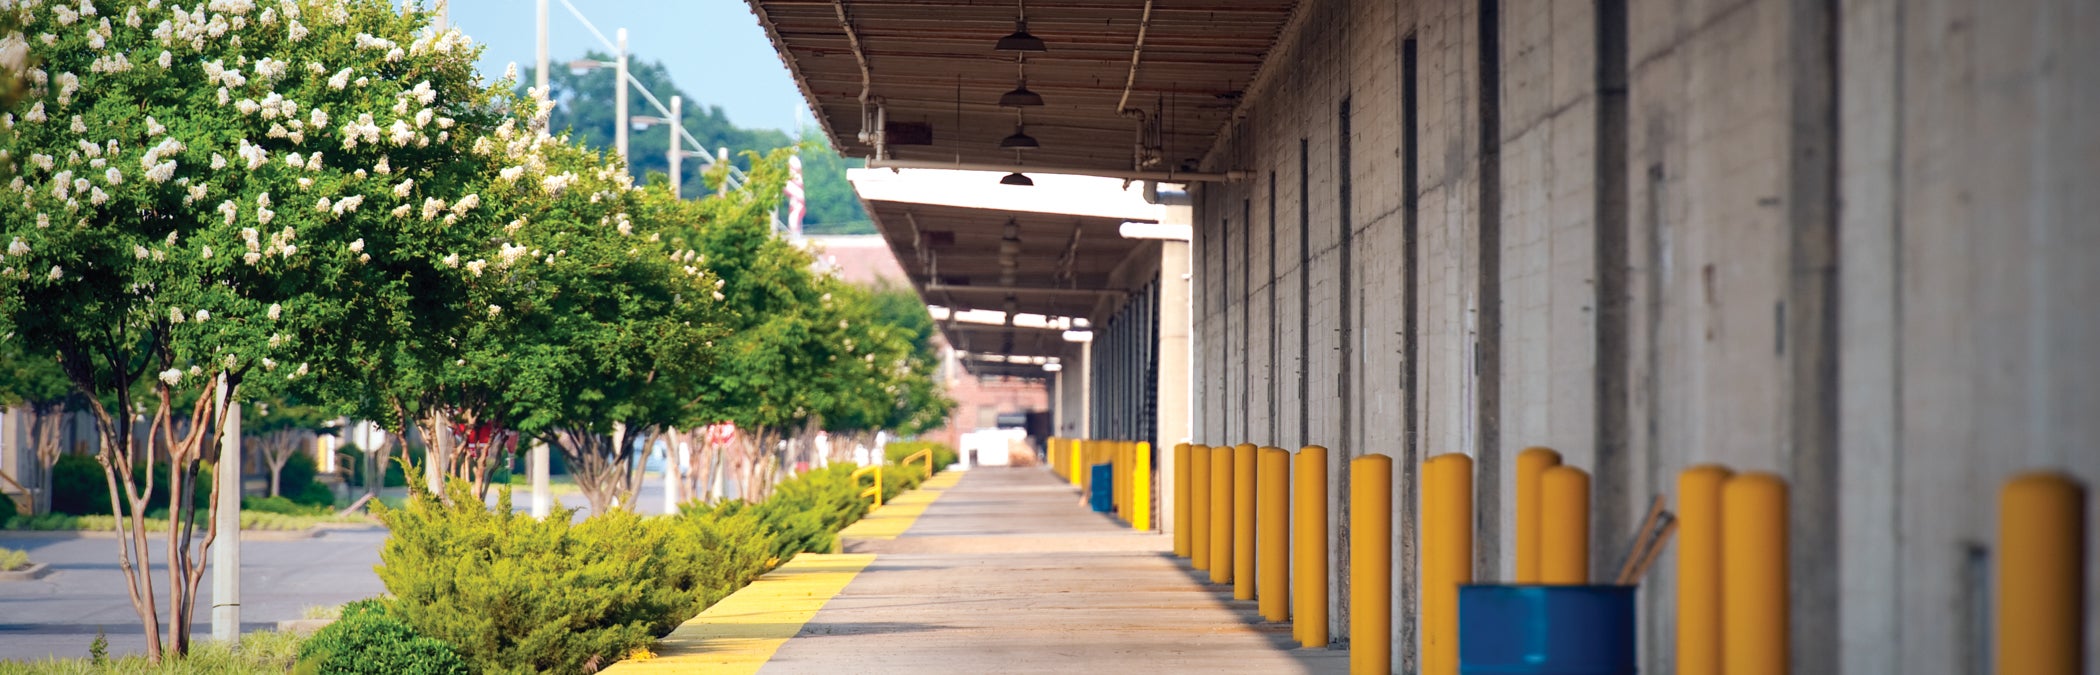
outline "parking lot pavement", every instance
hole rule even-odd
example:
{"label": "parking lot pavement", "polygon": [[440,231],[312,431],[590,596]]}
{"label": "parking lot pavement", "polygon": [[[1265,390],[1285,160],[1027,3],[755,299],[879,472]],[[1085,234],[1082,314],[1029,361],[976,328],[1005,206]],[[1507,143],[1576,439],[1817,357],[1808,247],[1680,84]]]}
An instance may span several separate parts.
{"label": "parking lot pavement", "polygon": [[[0,582],[0,659],[13,660],[84,656],[98,629],[105,630],[112,654],[143,653],[145,644],[141,625],[128,597],[117,558],[116,539],[64,537],[45,534],[0,532],[0,546],[27,551],[33,562],[51,565],[53,573],[33,581]],[[242,631],[273,629],[277,621],[299,618],[308,606],[330,606],[383,593],[383,587],[374,571],[385,534],[383,529],[326,531],[309,540],[242,542]],[[167,581],[165,540],[155,537],[149,544],[155,563],[153,577],[162,612],[166,613]],[[199,591],[193,635],[209,637],[212,584],[208,572]]]}

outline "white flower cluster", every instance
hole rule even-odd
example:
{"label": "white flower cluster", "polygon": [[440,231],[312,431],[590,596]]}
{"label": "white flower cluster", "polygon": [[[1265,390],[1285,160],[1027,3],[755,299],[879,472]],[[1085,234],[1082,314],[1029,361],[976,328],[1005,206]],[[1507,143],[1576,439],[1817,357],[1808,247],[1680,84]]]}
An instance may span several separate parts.
{"label": "white flower cluster", "polygon": [[255,170],[267,162],[267,151],[258,145],[251,144],[246,138],[240,139],[236,154],[246,162],[246,168],[251,171]]}
{"label": "white flower cluster", "polygon": [[359,143],[374,144],[378,142],[381,130],[369,113],[363,113],[353,122],[342,126],[342,134],[344,138],[342,149],[349,150],[358,147]]}
{"label": "white flower cluster", "polygon": [[558,175],[548,176],[542,179],[542,189],[550,196],[558,195],[576,182],[578,178],[573,172],[565,172]]}
{"label": "white flower cluster", "polygon": [[354,194],[337,200],[330,209],[331,214],[339,216],[347,212],[355,212],[364,200],[365,196],[361,194]]}
{"label": "white flower cluster", "polygon": [[147,179],[156,184],[164,183],[172,178],[177,166],[176,160],[162,158],[181,153],[185,148],[184,144],[172,137],[162,138],[160,143],[147,150],[141,158],[141,165]]}
{"label": "white flower cluster", "polygon": [[510,267],[519,259],[528,253],[528,247],[508,243],[504,243],[499,252],[499,262],[502,267],[506,268]]}

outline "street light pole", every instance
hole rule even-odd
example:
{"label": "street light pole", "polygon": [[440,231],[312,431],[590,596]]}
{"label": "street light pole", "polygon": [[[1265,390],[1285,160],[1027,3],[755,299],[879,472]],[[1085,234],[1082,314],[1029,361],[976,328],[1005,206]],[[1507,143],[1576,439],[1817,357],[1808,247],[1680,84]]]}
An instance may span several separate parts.
{"label": "street light pole", "polygon": [[214,468],[218,494],[211,514],[217,530],[223,537],[212,549],[211,569],[213,578],[212,625],[214,639],[230,645],[238,642],[240,635],[241,602],[240,593],[240,505],[242,482],[240,404],[229,396],[227,376],[220,374],[218,382],[216,407],[220,417],[221,446],[219,460]]}
{"label": "street light pole", "polygon": [[670,100],[669,148],[667,155],[670,184],[674,198],[682,198],[682,181],[680,139],[680,128],[682,124],[682,96],[673,95]]}
{"label": "street light pole", "polygon": [[627,30],[621,27],[616,34],[617,49],[616,66],[616,114],[615,145],[617,154],[624,164],[628,158],[629,145],[628,76],[628,63]]}
{"label": "street light pole", "polygon": [[[546,444],[535,441],[529,450],[528,467],[531,495],[531,515],[538,519],[545,519],[551,512],[551,465],[550,450]],[[549,0],[537,0],[537,49],[535,79],[541,95],[552,99],[549,83],[550,54],[549,43]]]}

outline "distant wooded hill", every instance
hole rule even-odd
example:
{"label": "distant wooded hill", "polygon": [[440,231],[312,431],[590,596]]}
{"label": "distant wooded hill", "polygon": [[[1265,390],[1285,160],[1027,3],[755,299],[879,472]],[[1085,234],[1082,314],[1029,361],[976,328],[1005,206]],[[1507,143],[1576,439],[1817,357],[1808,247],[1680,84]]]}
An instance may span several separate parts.
{"label": "distant wooded hill", "polygon": [[[740,154],[747,150],[763,152],[800,143],[803,160],[807,208],[804,231],[815,234],[855,234],[875,232],[846,178],[846,168],[861,166],[861,160],[841,158],[829,145],[823,134],[813,128],[802,131],[799,139],[779,129],[741,129],[730,122],[720,107],[706,102],[735,94],[731,92],[687,92],[680,90],[661,63],[630,58],[630,73],[667,106],[672,95],[684,96],[682,113],[686,129],[711,153],[726,146],[737,165],[749,169]],[[550,71],[550,86],[558,103],[550,121],[550,129],[558,134],[566,130],[593,147],[611,148],[614,138],[614,71],[606,67],[575,74],[558,60]],[[630,168],[639,183],[653,173],[668,174],[668,132],[660,125],[637,131],[630,129]],[[712,190],[701,173],[702,159],[688,158],[683,165],[683,195],[696,196]],[[630,114],[636,116],[662,116],[638,93],[630,93]],[[521,90],[536,80],[528,67],[520,77]],[[589,51],[582,58],[610,62],[611,55]]]}

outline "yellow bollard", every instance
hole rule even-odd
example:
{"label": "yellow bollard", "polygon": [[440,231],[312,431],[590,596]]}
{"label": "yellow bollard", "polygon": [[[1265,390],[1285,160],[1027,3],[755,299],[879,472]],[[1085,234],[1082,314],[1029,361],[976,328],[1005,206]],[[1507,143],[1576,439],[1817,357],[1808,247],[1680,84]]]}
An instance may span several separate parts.
{"label": "yellow bollard", "polygon": [[1539,478],[1546,469],[1561,465],[1561,456],[1554,450],[1542,447],[1532,447],[1519,452],[1516,463],[1516,567],[1515,582],[1519,584],[1540,584],[1541,524],[1543,515],[1539,493]]}
{"label": "yellow bollard", "polygon": [[1133,511],[1132,528],[1138,531],[1148,531],[1152,529],[1151,467],[1150,446],[1148,442],[1140,441],[1133,444],[1132,457],[1132,497]]}
{"label": "yellow bollard", "polygon": [[1290,617],[1289,566],[1290,539],[1290,456],[1288,452],[1274,447],[1261,448],[1257,490],[1259,504],[1257,542],[1259,553],[1257,598],[1260,613],[1265,620],[1273,622],[1288,621]]}
{"label": "yellow bollard", "polygon": [[2084,629],[2085,509],[2083,490],[2073,479],[2057,473],[2037,472],[2016,476],[2004,486],[2000,501],[1997,580],[1996,673],[2032,675],[2073,675],[2083,672]]}
{"label": "yellow bollard", "polygon": [[1325,647],[1328,642],[1327,606],[1328,574],[1326,447],[1310,445],[1302,448],[1296,459],[1293,536],[1295,540],[1294,550],[1295,586],[1292,596],[1296,601],[1294,633],[1303,647]]}
{"label": "yellow bollard", "polygon": [[1543,508],[1541,522],[1539,584],[1589,584],[1590,477],[1587,473],[1574,467],[1556,466],[1543,471],[1540,477],[1539,495]]}
{"label": "yellow bollard", "polygon": [[1350,673],[1390,673],[1391,643],[1392,460],[1389,456],[1373,454],[1352,459],[1350,467],[1350,569],[1349,573]]}
{"label": "yellow bollard", "polygon": [[1127,501],[1127,483],[1125,455],[1122,442],[1116,441],[1109,444],[1109,461],[1112,467],[1111,473],[1112,479],[1111,493],[1115,516],[1119,521],[1128,522]]}
{"label": "yellow bollard", "polygon": [[1210,565],[1210,537],[1211,487],[1213,483],[1210,468],[1213,453],[1210,447],[1203,445],[1190,445],[1190,520],[1189,524],[1190,556],[1194,570],[1208,570]]}
{"label": "yellow bollard", "polygon": [[1676,672],[1688,675],[1713,675],[1721,672],[1721,487],[1732,474],[1727,468],[1714,465],[1701,465],[1684,470],[1678,478],[1677,541],[1677,637]]}
{"label": "yellow bollard", "polygon": [[1210,581],[1215,584],[1233,583],[1234,576],[1234,551],[1233,540],[1235,515],[1233,506],[1235,465],[1234,460],[1234,448],[1226,446],[1212,448],[1210,504]]}
{"label": "yellow bollard", "polygon": [[1785,675],[1789,669],[1787,487],[1779,477],[1766,473],[1748,473],[1729,478],[1721,488],[1722,541],[1721,552],[1722,581],[1722,675]]}
{"label": "yellow bollard", "polygon": [[1190,511],[1191,493],[1191,463],[1192,446],[1187,443],[1177,443],[1173,450],[1174,463],[1172,490],[1174,542],[1174,551],[1177,556],[1187,558],[1191,556],[1191,535],[1190,528],[1192,515]]}
{"label": "yellow bollard", "polygon": [[1077,439],[1067,439],[1067,451],[1069,464],[1067,478],[1071,485],[1083,487],[1084,483],[1085,467],[1084,462],[1085,458],[1084,447],[1085,441]]}
{"label": "yellow bollard", "polygon": [[1256,537],[1258,504],[1256,495],[1259,451],[1255,445],[1243,443],[1234,448],[1233,500],[1234,514],[1233,529],[1234,599],[1252,600],[1256,598],[1257,573],[1257,549]]}
{"label": "yellow bollard", "polygon": [[1423,646],[1423,673],[1430,675],[1456,675],[1458,668],[1457,587],[1471,581],[1473,565],[1473,464],[1471,456],[1452,453],[1429,458],[1423,466],[1424,477],[1420,553],[1422,572],[1421,607]]}

